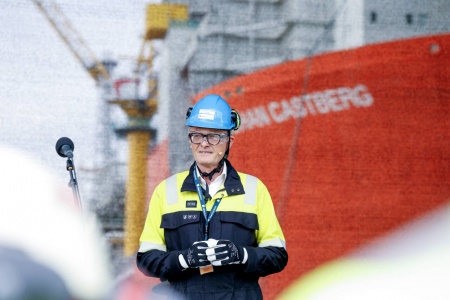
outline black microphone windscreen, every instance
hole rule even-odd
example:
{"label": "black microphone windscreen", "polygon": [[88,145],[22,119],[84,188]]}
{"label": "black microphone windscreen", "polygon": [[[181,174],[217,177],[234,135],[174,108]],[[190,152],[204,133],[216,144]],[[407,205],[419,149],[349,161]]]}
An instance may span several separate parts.
{"label": "black microphone windscreen", "polygon": [[57,142],[55,146],[56,151],[58,155],[59,155],[62,157],[67,157],[63,154],[65,153],[62,153],[61,148],[65,145],[69,146],[72,151],[74,150],[74,144],[70,138],[65,137],[61,137]]}

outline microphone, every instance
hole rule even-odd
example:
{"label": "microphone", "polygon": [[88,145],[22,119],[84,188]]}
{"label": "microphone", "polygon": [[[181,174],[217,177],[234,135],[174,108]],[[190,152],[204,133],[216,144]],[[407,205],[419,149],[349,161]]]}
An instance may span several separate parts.
{"label": "microphone", "polygon": [[74,144],[71,139],[70,139],[66,137],[61,137],[57,142],[55,146],[56,151],[59,156],[64,157],[73,158]]}

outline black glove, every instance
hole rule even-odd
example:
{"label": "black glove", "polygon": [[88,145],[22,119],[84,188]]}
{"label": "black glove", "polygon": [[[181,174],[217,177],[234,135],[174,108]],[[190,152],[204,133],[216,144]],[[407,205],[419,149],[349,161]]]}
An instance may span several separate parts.
{"label": "black glove", "polygon": [[205,266],[210,265],[210,262],[207,260],[205,252],[208,247],[208,243],[205,241],[199,241],[194,243],[186,250],[179,255],[179,261],[181,265],[185,268],[196,268]]}
{"label": "black glove", "polygon": [[246,263],[248,256],[247,252],[244,247],[237,246],[232,242],[228,240],[218,240],[216,245],[207,249],[206,252],[207,258],[213,266],[220,266],[230,264],[235,264]]}

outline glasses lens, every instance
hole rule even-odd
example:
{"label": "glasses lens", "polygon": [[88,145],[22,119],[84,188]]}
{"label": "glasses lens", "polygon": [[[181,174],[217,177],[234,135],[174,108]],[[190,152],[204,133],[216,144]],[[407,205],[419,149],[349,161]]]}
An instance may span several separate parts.
{"label": "glasses lens", "polygon": [[189,136],[192,143],[199,144],[202,142],[203,136],[201,134],[197,133],[189,133]]}
{"label": "glasses lens", "polygon": [[220,142],[221,138],[222,137],[218,134],[208,134],[207,137],[208,143],[212,145],[216,145]]}

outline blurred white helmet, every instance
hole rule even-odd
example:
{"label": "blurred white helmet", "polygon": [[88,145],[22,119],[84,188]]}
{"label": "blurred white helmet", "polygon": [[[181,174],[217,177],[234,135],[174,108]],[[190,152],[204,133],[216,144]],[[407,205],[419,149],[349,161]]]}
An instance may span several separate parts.
{"label": "blurred white helmet", "polygon": [[54,271],[61,277],[72,297],[78,299],[104,299],[111,287],[111,273],[108,253],[98,225],[93,217],[79,211],[74,204],[70,188],[58,185],[55,179],[48,170],[23,154],[0,145],[0,246],[13,248],[24,252],[34,261]]}

